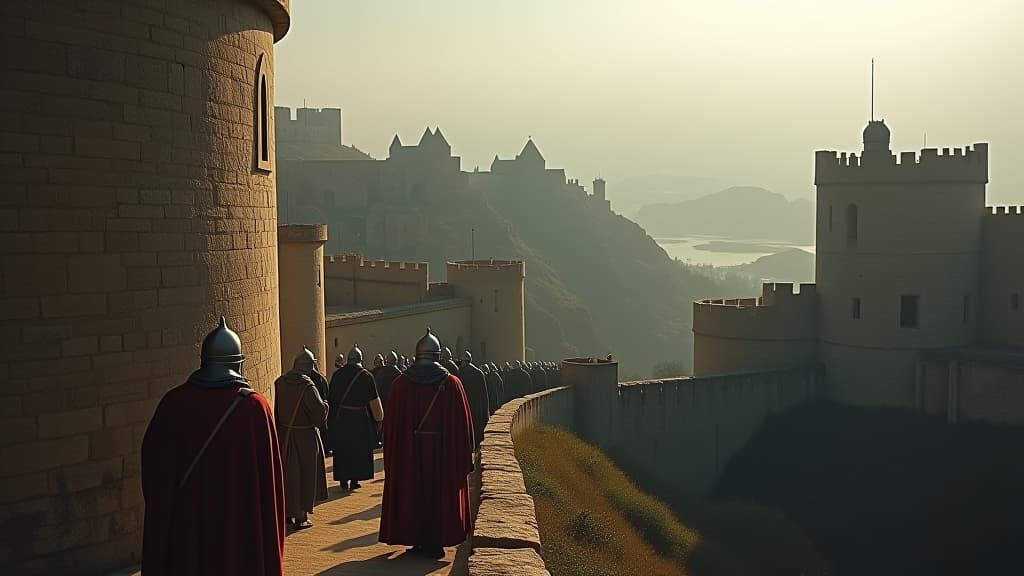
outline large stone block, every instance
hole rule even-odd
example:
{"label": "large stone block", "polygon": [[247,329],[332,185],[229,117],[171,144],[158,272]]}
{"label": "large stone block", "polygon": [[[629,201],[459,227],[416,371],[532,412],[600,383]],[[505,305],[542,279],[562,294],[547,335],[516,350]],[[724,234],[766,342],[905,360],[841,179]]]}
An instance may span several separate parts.
{"label": "large stone block", "polygon": [[531,548],[536,551],[540,551],[540,539],[533,498],[526,494],[503,494],[481,500],[473,533],[473,547],[488,548]]}
{"label": "large stone block", "polygon": [[472,555],[468,558],[468,576],[551,576],[540,555],[534,549],[514,549],[474,548]]}

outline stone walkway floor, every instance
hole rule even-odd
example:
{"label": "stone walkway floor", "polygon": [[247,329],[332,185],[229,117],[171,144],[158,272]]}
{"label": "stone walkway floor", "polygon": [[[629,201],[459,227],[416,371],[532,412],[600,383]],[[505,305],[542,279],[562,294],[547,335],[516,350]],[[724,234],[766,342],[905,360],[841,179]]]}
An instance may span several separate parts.
{"label": "stone walkway floor", "polygon": [[[445,559],[433,560],[406,553],[406,547],[385,545],[377,541],[383,489],[383,466],[382,453],[378,450],[375,455],[376,474],[373,480],[364,482],[361,488],[353,492],[342,491],[338,483],[333,481],[333,459],[327,459],[329,500],[318,505],[310,519],[315,526],[301,531],[289,530],[285,544],[285,575],[290,576],[364,576],[387,575],[392,576],[465,575],[469,548],[465,543],[457,548],[447,548]],[[141,576],[139,571],[126,573],[132,576]]]}

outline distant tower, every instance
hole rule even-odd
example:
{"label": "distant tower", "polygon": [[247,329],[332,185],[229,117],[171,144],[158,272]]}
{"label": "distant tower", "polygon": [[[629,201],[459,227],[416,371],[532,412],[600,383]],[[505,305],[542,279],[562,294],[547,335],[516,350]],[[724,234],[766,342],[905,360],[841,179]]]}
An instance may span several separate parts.
{"label": "distant tower", "polygon": [[524,295],[525,263],[521,261],[469,260],[447,263],[447,282],[452,285],[457,296],[472,299],[472,315],[470,349],[476,358],[478,354],[480,360],[500,362],[515,360],[525,360],[525,318]]}
{"label": "distant tower", "polygon": [[332,364],[326,357],[324,280],[324,245],[327,240],[327,226],[323,224],[290,224],[278,226],[278,242],[281,360],[282,372],[290,370],[295,356],[303,345],[313,351],[321,371],[326,374]]}
{"label": "distant tower", "polygon": [[597,177],[593,182],[593,194],[595,199],[603,201],[606,200],[606,183],[603,178]]}
{"label": "distant tower", "polygon": [[919,161],[914,151],[901,153],[898,164],[890,149],[890,132],[883,120],[871,120],[863,131],[863,155],[818,151],[816,155],[815,183],[817,188],[816,247],[816,289],[819,296],[819,359],[826,367],[829,390],[842,403],[916,406],[920,392],[915,388],[914,359],[920,351],[968,345],[975,341],[982,223],[987,179],[987,144],[982,143],[966,149],[922,150]]}

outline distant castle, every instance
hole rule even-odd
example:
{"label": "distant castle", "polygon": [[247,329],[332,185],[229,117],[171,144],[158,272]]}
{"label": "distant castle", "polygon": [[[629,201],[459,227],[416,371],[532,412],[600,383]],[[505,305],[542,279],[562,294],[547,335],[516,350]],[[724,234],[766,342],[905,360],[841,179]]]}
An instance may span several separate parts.
{"label": "distant castle", "polygon": [[333,109],[314,110],[298,109],[295,120],[290,119],[291,109],[277,107],[277,124],[296,138],[307,138],[304,143],[294,139],[288,146],[278,143],[278,204],[282,222],[327,222],[333,225],[330,246],[379,254],[407,253],[414,249],[413,240],[423,224],[417,210],[418,206],[468,200],[499,188],[539,194],[565,194],[595,203],[610,212],[611,206],[606,197],[604,179],[594,180],[593,194],[588,194],[578,180],[568,178],[564,169],[548,168],[545,159],[531,137],[515,159],[494,158],[489,171],[462,172],[460,157],[453,155],[450,143],[439,128],[426,128],[416,144],[406,144],[395,134],[385,160],[375,160],[367,156],[352,158],[310,157],[302,153],[304,149],[320,149],[322,135],[329,132],[332,146],[341,147],[342,137],[333,129],[340,126],[340,113]]}
{"label": "distant castle", "polygon": [[947,414],[952,421],[962,417],[1006,421],[1024,418],[1004,414],[1009,398],[1024,406],[1024,387],[1019,370],[1024,364],[1024,313],[1020,303],[1024,281],[1024,215],[1019,207],[985,207],[988,145],[980,142],[972,147],[901,153],[898,158],[890,150],[890,133],[883,121],[871,121],[864,130],[862,154],[817,151],[815,160],[817,196],[816,284],[803,284],[795,295],[791,284],[765,284],[760,298],[700,301],[693,304],[694,375],[764,370],[814,363],[822,364],[830,396],[841,402],[869,405],[894,405]]}

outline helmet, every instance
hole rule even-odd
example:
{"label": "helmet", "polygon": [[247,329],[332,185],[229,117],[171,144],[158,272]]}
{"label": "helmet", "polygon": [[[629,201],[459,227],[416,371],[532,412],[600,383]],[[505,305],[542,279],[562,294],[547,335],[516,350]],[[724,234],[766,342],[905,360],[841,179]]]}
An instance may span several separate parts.
{"label": "helmet", "polygon": [[416,361],[419,363],[430,363],[437,362],[441,355],[441,348],[439,340],[433,335],[428,327],[425,335],[417,342],[415,350]]}
{"label": "helmet", "polygon": [[293,370],[300,372],[305,375],[309,375],[316,369],[316,360],[313,352],[304,346],[302,349],[296,356],[293,363]]}
{"label": "helmet", "polygon": [[462,360],[467,363],[472,363],[473,358],[471,352],[468,350],[464,350],[462,354]]}
{"label": "helmet", "polygon": [[512,365],[508,362],[506,361],[504,365],[505,370],[507,371],[512,369]]}
{"label": "helmet", "polygon": [[241,351],[241,343],[239,335],[227,327],[225,317],[221,316],[219,325],[204,338],[201,348],[201,367],[191,376],[190,381],[194,381],[198,384],[213,387],[229,385],[240,381],[244,382],[241,368],[245,358]]}
{"label": "helmet", "polygon": [[334,365],[336,369],[338,369],[342,367],[345,363],[345,360],[343,356],[344,355],[338,354],[335,359]]}
{"label": "helmet", "polygon": [[358,348],[358,344],[355,342],[353,346],[348,353],[347,360],[347,364],[361,364],[363,360],[363,356],[362,351]]}
{"label": "helmet", "polygon": [[384,357],[383,355],[379,353],[375,355],[374,360],[374,366],[376,367],[380,367],[384,365]]}
{"label": "helmet", "polygon": [[486,374],[490,374],[490,368],[488,364],[484,363],[479,367],[482,372]]}
{"label": "helmet", "polygon": [[453,358],[452,353],[449,347],[445,346],[441,349],[441,361],[451,361]]}
{"label": "helmet", "polygon": [[515,360],[514,363],[514,368],[518,369],[522,369],[523,367],[523,362],[519,360]]}
{"label": "helmet", "polygon": [[385,358],[385,363],[388,365],[397,365],[399,361],[399,357],[396,351],[392,350]]}

